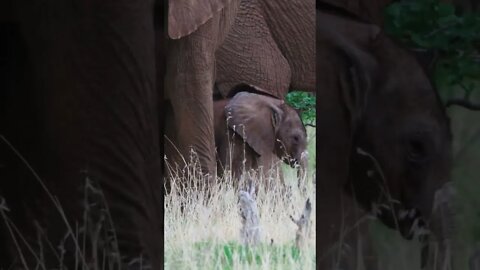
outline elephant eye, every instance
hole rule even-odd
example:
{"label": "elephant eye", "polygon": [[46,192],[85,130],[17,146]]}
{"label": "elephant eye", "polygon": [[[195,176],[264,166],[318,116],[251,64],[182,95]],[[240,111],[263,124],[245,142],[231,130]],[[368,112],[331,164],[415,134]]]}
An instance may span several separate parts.
{"label": "elephant eye", "polygon": [[410,161],[418,163],[419,162],[423,162],[427,160],[429,156],[429,153],[428,144],[423,138],[418,136],[414,136],[408,140],[407,144],[408,158]]}
{"label": "elephant eye", "polygon": [[294,135],[293,138],[293,139],[295,143],[299,142],[299,136],[298,135]]}

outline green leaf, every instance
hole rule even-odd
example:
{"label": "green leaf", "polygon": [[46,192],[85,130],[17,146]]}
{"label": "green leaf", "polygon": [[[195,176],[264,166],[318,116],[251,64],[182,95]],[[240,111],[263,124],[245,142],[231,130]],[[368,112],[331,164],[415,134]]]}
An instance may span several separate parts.
{"label": "green leaf", "polygon": [[316,117],[316,99],[314,95],[310,93],[298,91],[294,91],[287,94],[286,99],[287,103],[294,108],[301,111],[301,115],[302,121],[306,124],[314,124]]}
{"label": "green leaf", "polygon": [[416,0],[398,2],[391,5],[385,10],[385,30],[395,39],[407,46],[412,48],[429,50],[436,52],[437,58],[433,80],[441,91],[442,97],[446,93],[451,94],[455,91],[479,91],[478,88],[470,87],[469,81],[474,80],[478,81],[480,77],[480,65],[477,59],[480,52],[480,17],[478,13],[456,15],[454,5],[445,3],[441,3],[437,0]]}
{"label": "green leaf", "polygon": [[225,245],[223,249],[224,253],[225,256],[227,261],[227,265],[231,267],[233,266],[233,259],[232,250],[230,246],[231,245]]}

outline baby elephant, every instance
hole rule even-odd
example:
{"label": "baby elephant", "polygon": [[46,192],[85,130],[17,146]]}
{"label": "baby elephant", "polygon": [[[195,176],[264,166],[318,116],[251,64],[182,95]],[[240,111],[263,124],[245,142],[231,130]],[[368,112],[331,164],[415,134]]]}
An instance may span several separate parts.
{"label": "baby elephant", "polygon": [[[288,105],[282,100],[259,94],[247,92],[239,92],[233,98],[214,101],[215,142],[217,149],[217,162],[218,172],[221,176],[224,169],[231,169],[234,179],[238,179],[243,171],[263,168],[263,177],[271,170],[277,167],[280,160],[293,167],[300,166],[299,171],[305,171],[307,162],[306,152],[307,138],[306,130],[297,111]],[[283,183],[283,177],[280,170],[280,178]],[[264,183],[269,187],[269,183]]]}

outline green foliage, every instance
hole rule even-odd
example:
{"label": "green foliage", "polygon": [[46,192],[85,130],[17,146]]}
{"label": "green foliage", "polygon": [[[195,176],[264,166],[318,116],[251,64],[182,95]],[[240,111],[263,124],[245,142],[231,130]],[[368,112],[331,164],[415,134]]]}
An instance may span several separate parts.
{"label": "green foliage", "polygon": [[480,45],[480,14],[472,13],[460,15],[455,14],[455,8],[452,4],[441,3],[437,0],[417,0],[415,1],[402,1],[394,3],[386,9],[385,18],[385,28],[388,33],[412,49],[432,52],[436,61],[433,72],[435,82],[440,89],[448,89],[446,93],[449,97],[453,93],[450,91],[458,86],[468,95],[474,88],[473,81],[480,79],[480,56],[478,52]]}
{"label": "green foliage", "polygon": [[316,115],[316,97],[312,94],[308,92],[294,91],[287,94],[286,99],[287,103],[301,112],[301,116],[304,123],[311,125],[315,125]]}

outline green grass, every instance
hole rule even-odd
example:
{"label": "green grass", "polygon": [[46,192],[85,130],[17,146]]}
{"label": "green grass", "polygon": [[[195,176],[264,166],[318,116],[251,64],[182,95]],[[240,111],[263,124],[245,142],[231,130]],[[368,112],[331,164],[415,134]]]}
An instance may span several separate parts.
{"label": "green grass", "polygon": [[[197,262],[196,269],[220,269],[225,270],[236,269],[237,265],[251,268],[260,268],[264,265],[268,264],[271,269],[276,269],[285,265],[300,264],[302,260],[309,260],[314,264],[315,257],[304,258],[300,251],[293,242],[282,245],[261,244],[255,247],[249,247],[235,241],[231,241],[224,243],[216,243],[205,241],[193,243],[193,249],[188,251],[192,254],[182,254],[186,251],[182,249],[172,250],[166,253],[167,262],[166,269],[187,269],[184,264],[184,260],[176,258],[193,257]],[[209,267],[212,266],[215,268],[207,268],[203,263],[209,261]]]}

